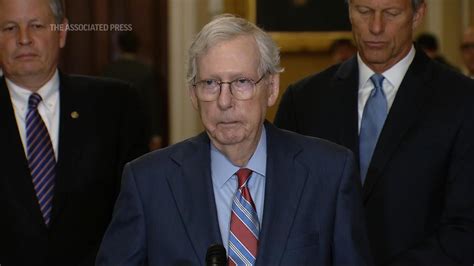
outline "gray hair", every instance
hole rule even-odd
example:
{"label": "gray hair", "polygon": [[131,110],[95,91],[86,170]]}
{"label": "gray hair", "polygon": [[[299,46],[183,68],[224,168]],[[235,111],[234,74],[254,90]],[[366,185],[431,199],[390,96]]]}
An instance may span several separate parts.
{"label": "gray hair", "polygon": [[189,84],[192,84],[198,73],[197,61],[198,57],[206,53],[208,50],[219,42],[232,39],[239,36],[246,35],[253,36],[257,44],[260,57],[258,71],[260,76],[266,73],[275,74],[284,71],[280,66],[280,58],[279,49],[268,33],[266,33],[260,28],[246,20],[229,14],[224,14],[216,17],[204,27],[195,37],[188,51],[187,66],[187,80]]}
{"label": "gray hair", "polygon": [[[420,8],[420,6],[426,1],[424,0],[411,0],[413,10],[416,11]],[[346,3],[349,4],[349,1],[351,0],[345,0]]]}
{"label": "gray hair", "polygon": [[55,19],[55,22],[58,24],[62,23],[65,17],[65,11],[64,4],[63,0],[49,0],[49,3],[50,7]]}
{"label": "gray hair", "polygon": [[420,7],[425,1],[426,0],[413,0],[411,1],[412,3],[413,10],[418,10]]}

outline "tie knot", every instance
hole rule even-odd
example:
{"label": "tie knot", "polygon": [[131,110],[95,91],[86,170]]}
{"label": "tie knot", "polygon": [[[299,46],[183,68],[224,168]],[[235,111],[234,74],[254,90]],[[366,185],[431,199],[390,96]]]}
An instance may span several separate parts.
{"label": "tie knot", "polygon": [[383,81],[385,79],[383,75],[379,74],[373,74],[370,78],[376,89],[381,89],[383,86],[382,87]]}
{"label": "tie knot", "polygon": [[36,93],[34,93],[30,95],[28,105],[30,110],[31,109],[35,109],[37,108],[39,103],[42,101],[42,97],[38,94]]}
{"label": "tie knot", "polygon": [[238,178],[238,187],[241,188],[247,181],[251,175],[252,171],[250,169],[246,168],[240,168],[236,173],[236,174]]}

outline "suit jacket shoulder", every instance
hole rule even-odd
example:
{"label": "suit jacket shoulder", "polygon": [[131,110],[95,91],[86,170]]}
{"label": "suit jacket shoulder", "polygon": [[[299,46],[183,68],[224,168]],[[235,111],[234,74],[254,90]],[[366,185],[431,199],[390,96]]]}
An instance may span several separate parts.
{"label": "suit jacket shoulder", "polygon": [[[267,137],[267,166],[264,217],[260,239],[262,247],[258,260],[265,261],[264,265],[297,265],[311,262],[320,265],[370,265],[369,255],[362,208],[360,182],[355,171],[354,161],[352,153],[346,148],[322,139],[300,135],[289,131],[279,129],[266,123]],[[301,247],[302,242],[306,243],[307,252],[293,253],[289,251]],[[310,251],[318,246],[322,251],[331,246],[331,253]],[[348,239],[347,235],[353,236]]]}
{"label": "suit jacket shoulder", "polygon": [[60,77],[61,81],[61,85],[65,87],[70,90],[74,90],[74,92],[86,95],[88,97],[94,96],[96,98],[100,98],[100,100],[105,100],[105,98],[109,98],[110,100],[131,97],[136,97],[139,92],[128,83],[114,79],[108,78],[96,77],[81,75],[69,75],[61,73]]}
{"label": "suit jacket shoulder", "polygon": [[[352,152],[347,148],[340,145],[321,138],[303,135],[290,131],[270,126],[274,128],[269,132],[268,147],[270,153],[294,154],[297,159],[305,163],[308,168],[318,167],[324,165],[328,165],[328,163],[341,162],[353,157]],[[320,154],[325,156],[316,156]]]}
{"label": "suit jacket shoulder", "polygon": [[130,167],[137,170],[151,168],[162,169],[167,167],[170,165],[175,165],[179,166],[186,161],[189,157],[193,157],[197,154],[207,154],[208,158],[210,155],[210,142],[205,132],[200,134],[162,149],[156,150],[152,152],[145,154],[130,162]]}
{"label": "suit jacket shoulder", "polygon": [[[358,70],[356,56],[341,64],[332,66],[321,72],[306,78],[294,84],[290,85],[282,97],[274,122],[279,127],[306,135],[316,136],[351,147],[357,136],[356,134],[352,135],[352,129],[357,128],[357,98]],[[339,128],[342,126],[347,127],[345,136],[339,135]],[[321,129],[316,126],[318,124],[324,124],[328,126]],[[343,125],[339,121],[344,121]],[[341,137],[345,140],[341,142]]]}
{"label": "suit jacket shoulder", "polygon": [[313,74],[302,79],[290,85],[287,89],[293,93],[298,95],[310,93],[312,91],[324,89],[324,87],[320,85],[331,81],[335,79],[335,75],[340,71],[340,68],[345,68],[350,67],[343,64],[345,63],[341,64],[333,65],[327,68],[320,72]]}

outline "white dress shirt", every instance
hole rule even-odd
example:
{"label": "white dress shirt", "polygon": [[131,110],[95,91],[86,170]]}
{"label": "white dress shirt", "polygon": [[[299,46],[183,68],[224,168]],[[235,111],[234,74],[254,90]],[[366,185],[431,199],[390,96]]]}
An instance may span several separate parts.
{"label": "white dress shirt", "polygon": [[[409,67],[415,56],[415,49],[413,45],[410,52],[400,61],[389,69],[382,73],[381,73],[385,78],[383,82],[383,90],[387,98],[388,110],[389,111],[393,103],[398,90]],[[370,78],[375,72],[366,65],[362,60],[359,54],[357,56],[359,71],[358,107],[358,117],[359,133],[360,131],[361,121],[365,104],[374,86]]]}
{"label": "white dress shirt", "polygon": [[[59,113],[60,109],[59,100],[59,75],[57,69],[56,72],[50,80],[36,92],[44,99],[38,104],[38,110],[48,130],[53,147],[56,159],[58,159],[58,146],[59,124]],[[14,110],[16,120],[26,157],[28,157],[26,143],[26,126],[25,122],[28,109],[28,102],[29,98],[32,93],[31,91],[17,85],[10,80],[6,78],[6,83],[10,94],[11,100]]]}

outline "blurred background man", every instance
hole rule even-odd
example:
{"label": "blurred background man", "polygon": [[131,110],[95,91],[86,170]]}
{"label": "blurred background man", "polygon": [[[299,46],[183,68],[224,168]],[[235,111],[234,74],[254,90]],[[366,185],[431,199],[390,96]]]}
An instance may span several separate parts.
{"label": "blurred background man", "polygon": [[357,49],[353,43],[351,39],[341,38],[342,39],[338,39],[331,43],[329,50],[330,53],[332,58],[333,64],[336,64],[341,63],[346,60],[353,56],[357,53]]}
{"label": "blurred background man", "polygon": [[416,38],[415,42],[418,46],[420,48],[425,52],[427,56],[434,60],[451,68],[454,70],[459,71],[459,69],[458,69],[446,60],[444,56],[440,53],[439,48],[439,43],[437,38],[434,34],[428,33],[422,33]]}
{"label": "blurred background man", "polygon": [[462,41],[461,46],[461,52],[463,61],[466,68],[466,74],[470,77],[474,79],[474,27],[470,27],[464,32]]}
{"label": "blurred background man", "polygon": [[164,130],[163,112],[164,108],[164,95],[158,87],[154,68],[140,61],[137,54],[140,43],[137,35],[132,31],[125,31],[118,33],[117,40],[119,51],[118,59],[112,63],[106,66],[104,71],[103,76],[114,78],[128,82],[139,90],[147,117],[148,126],[149,144],[150,150],[154,150],[162,147],[162,143]]}

